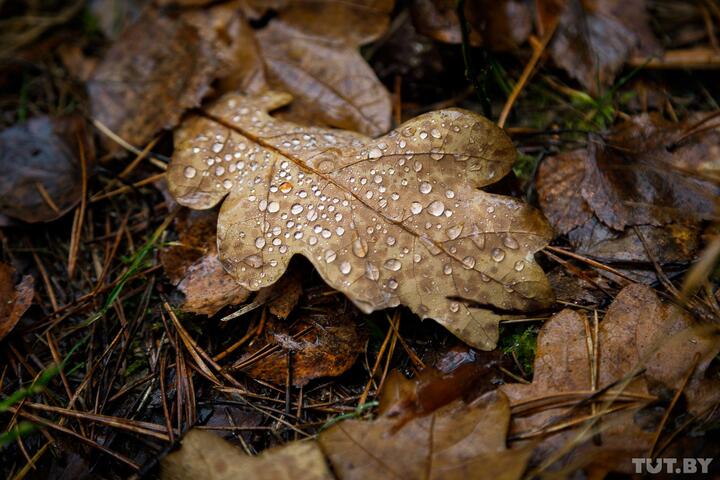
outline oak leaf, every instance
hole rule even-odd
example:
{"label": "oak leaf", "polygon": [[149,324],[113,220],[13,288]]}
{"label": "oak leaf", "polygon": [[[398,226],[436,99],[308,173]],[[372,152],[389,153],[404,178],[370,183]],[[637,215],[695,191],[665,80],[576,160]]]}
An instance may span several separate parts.
{"label": "oak leaf", "polygon": [[482,192],[477,189],[500,179],[511,169],[517,153],[508,137],[489,120],[459,108],[432,112],[409,121],[383,137],[374,140],[353,132],[300,126],[274,119],[267,112],[290,102],[290,95],[272,92],[256,97],[228,94],[196,116],[191,117],[175,132],[175,154],[168,170],[169,189],[182,205],[205,210],[225,199],[219,214],[218,239],[220,258],[227,270],[246,288],[256,291],[277,281],[295,253],[307,257],[329,285],[345,293],[364,313],[403,304],[422,317],[435,319],[468,344],[485,349],[493,348],[497,340],[498,311],[527,310],[548,305],[554,297],[548,282],[532,255],[550,240],[552,232],[540,212],[511,198]]}

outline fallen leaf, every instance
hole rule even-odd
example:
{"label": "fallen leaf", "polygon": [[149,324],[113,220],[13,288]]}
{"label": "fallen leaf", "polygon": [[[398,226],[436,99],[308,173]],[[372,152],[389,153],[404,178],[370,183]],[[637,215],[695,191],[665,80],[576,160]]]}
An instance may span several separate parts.
{"label": "fallen leaf", "polygon": [[[144,146],[159,130],[175,127],[185,110],[197,106],[209,90],[210,83],[218,74],[218,60],[212,47],[193,26],[179,19],[172,19],[154,10],[147,10],[140,16],[139,20],[126,29],[105,55],[97,67],[87,85],[93,117],[127,142],[136,146]],[[119,152],[119,146],[106,138],[105,145],[110,152]]]}
{"label": "fallen leaf", "polygon": [[614,81],[615,77],[627,60],[634,54],[649,56],[658,52],[659,46],[650,26],[650,21],[646,0],[597,0],[593,1],[577,0],[542,0],[537,2],[539,29],[544,32],[550,30],[553,23],[560,21],[548,49],[554,62],[571,76],[578,80],[584,88],[594,93],[599,93]]}
{"label": "fallen leaf", "polygon": [[359,326],[352,312],[336,312],[329,314],[304,315],[290,324],[285,321],[272,318],[265,323],[265,338],[255,341],[247,352],[233,367],[253,377],[279,385],[283,385],[287,382],[288,366],[288,358],[291,354],[292,380],[294,386],[301,386],[316,378],[339,376],[350,368],[364,348],[367,337],[365,330]]}
{"label": "fallen leaf", "polygon": [[22,316],[32,303],[34,292],[34,280],[32,276],[24,276],[22,280],[19,284],[15,285],[13,277],[15,273],[15,269],[9,265],[0,262],[0,342],[12,331],[19,321]]}
{"label": "fallen leaf", "polygon": [[291,267],[281,278],[278,282],[268,289],[272,292],[269,297],[268,308],[271,314],[281,319],[286,319],[297,305],[303,292],[303,279],[304,272],[297,268],[293,269]]}
{"label": "fallen leaf", "polygon": [[714,218],[720,188],[715,179],[720,177],[720,133],[715,129],[702,129],[696,134],[692,134],[694,122],[672,124],[656,116],[640,115],[616,127],[600,142],[591,140],[588,149],[563,153],[547,159],[540,165],[537,183],[541,207],[553,226],[561,233],[566,234],[579,253],[587,254],[604,261],[648,262],[647,244],[653,257],[660,263],[688,262],[698,246],[699,222]]}
{"label": "fallen leaf", "polygon": [[418,372],[414,378],[408,380],[399,370],[393,370],[388,376],[383,386],[378,414],[395,419],[396,429],[415,418],[426,415],[458,399],[466,400],[476,398],[492,389],[500,378],[495,379],[498,370],[496,366],[502,363],[503,355],[501,351],[477,352],[466,347],[462,347],[447,352],[440,358],[435,367],[428,367]]}
{"label": "fallen leaf", "polygon": [[249,456],[216,435],[196,429],[187,433],[183,439],[181,448],[162,459],[160,478],[164,480],[186,480],[202,478],[209,480],[251,479],[284,480],[293,480],[299,477],[310,480],[334,480],[326,464],[321,449],[313,442],[293,442],[283,446],[269,449],[257,456]]}
{"label": "fallen leaf", "polygon": [[242,304],[252,293],[239,285],[235,279],[226,272],[218,258],[216,237],[217,211],[197,211],[185,210],[179,214],[175,220],[175,225],[178,236],[177,242],[161,250],[160,258],[167,276],[185,297],[180,307],[182,311],[211,316],[226,306]]}
{"label": "fallen leaf", "polygon": [[[465,3],[465,15],[469,29],[469,41],[472,46],[484,46],[496,51],[506,51],[515,49],[529,37],[532,25],[529,6],[527,2],[511,0],[470,0]],[[442,42],[457,44],[463,43],[455,0],[418,0],[412,3],[412,11],[413,21],[420,32]]]}
{"label": "fallen leaf", "polygon": [[308,4],[281,0],[272,2],[252,0],[245,0],[247,16],[260,19],[270,8],[276,14],[265,27],[256,31],[257,53],[250,55],[262,61],[267,87],[290,92],[296,100],[285,115],[290,120],[308,122],[355,130],[370,135],[378,135],[389,130],[392,110],[389,93],[359,53],[359,47],[377,39],[387,30],[394,0],[364,0],[345,2],[322,0]]}
{"label": "fallen leaf", "polygon": [[[643,285],[633,283],[620,292],[600,323],[597,341],[598,358],[596,391],[612,385],[623,393],[636,395],[641,404],[651,399],[648,395],[665,396],[666,389],[677,390],[688,374],[692,373],[684,391],[689,411],[697,413],[718,400],[717,392],[711,397],[706,394],[711,386],[717,387],[717,381],[704,379],[705,371],[720,350],[717,335],[697,326],[691,317],[675,306],[663,303],[651,289]],[[586,315],[566,308],[547,322],[539,332],[532,385],[508,384],[499,387],[509,397],[513,407],[555,397],[562,401],[564,392],[572,405],[591,393],[590,358],[586,329]],[[608,468],[631,469],[630,457],[646,456],[654,435],[654,428],[645,428],[640,421],[642,417],[621,411],[604,416],[599,433],[602,439],[601,446],[587,444],[573,452],[574,459],[582,458],[591,462],[602,460]],[[567,405],[534,413],[537,409],[513,416],[513,434],[537,432],[563,421],[588,413],[589,407],[572,410]],[[535,457],[544,460],[580,431],[575,429],[550,435],[536,448]],[[616,383],[637,371],[643,374],[626,384]],[[690,372],[697,354],[700,361],[694,371]],[[637,406],[629,412],[637,412]]]}
{"label": "fallen leaf", "polygon": [[509,171],[517,155],[509,138],[489,120],[464,110],[447,110],[428,113],[375,140],[347,131],[305,127],[274,119],[266,112],[290,102],[289,95],[273,92],[256,97],[228,94],[176,130],[174,156],[168,170],[169,189],[181,204],[197,209],[207,209],[224,200],[217,225],[220,257],[227,270],[244,286],[253,291],[272,284],[281,276],[294,253],[308,257],[328,284],[346,294],[364,313],[404,304],[424,318],[433,318],[470,345],[492,350],[498,338],[498,316],[490,310],[528,310],[548,305],[553,297],[550,285],[531,255],[545,245],[553,234],[539,212],[511,198],[482,192],[478,188],[497,181]]}
{"label": "fallen leaf", "polygon": [[84,121],[78,117],[56,117],[40,116],[0,132],[0,169],[3,173],[0,177],[0,213],[30,223],[51,221],[63,215],[79,202],[82,194],[81,181],[81,167],[79,148],[83,149],[90,169],[91,165],[90,158],[92,150],[89,137],[86,132]]}
{"label": "fallen leaf", "polygon": [[508,450],[505,443],[510,414],[507,398],[500,392],[491,392],[467,405],[460,401],[456,401],[425,416],[416,418],[396,430],[393,418],[381,417],[373,421],[349,420],[338,423],[320,434],[319,442],[338,477],[344,480],[376,478],[436,479],[457,479],[476,478],[481,471],[483,477],[506,480],[522,478],[531,449]]}

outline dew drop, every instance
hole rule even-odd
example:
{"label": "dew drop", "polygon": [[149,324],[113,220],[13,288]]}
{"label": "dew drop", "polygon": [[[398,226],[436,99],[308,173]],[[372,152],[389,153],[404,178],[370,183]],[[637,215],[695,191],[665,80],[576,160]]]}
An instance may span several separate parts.
{"label": "dew drop", "polygon": [[447,230],[447,234],[450,239],[454,240],[458,238],[462,232],[463,228],[463,224],[459,224],[452,227]]}
{"label": "dew drop", "polygon": [[376,159],[381,157],[382,155],[382,151],[378,148],[377,147],[372,149],[368,152],[368,158],[372,159]]}
{"label": "dew drop", "polygon": [[425,131],[421,131],[419,134],[420,138],[422,139],[426,139],[428,137],[428,133]]}
{"label": "dew drop", "polygon": [[452,270],[452,266],[448,263],[449,264],[445,264],[443,270],[444,274],[448,275],[452,274],[453,268]]}
{"label": "dew drop", "polygon": [[510,236],[505,236],[503,239],[503,243],[506,247],[510,249],[515,250],[519,248],[519,245],[516,239]]}
{"label": "dew drop", "polygon": [[423,209],[422,204],[421,204],[418,202],[412,202],[411,205],[410,209],[413,214],[415,215],[419,214],[422,210]]}
{"label": "dew drop", "polygon": [[259,268],[261,267],[263,263],[261,257],[257,255],[252,255],[248,256],[243,259],[243,263],[253,268]]}
{"label": "dew drop", "polygon": [[343,261],[340,265],[340,270],[344,275],[348,275],[351,272],[352,268],[351,264],[347,261]]}
{"label": "dew drop", "polygon": [[431,192],[432,190],[432,185],[428,182],[422,182],[419,187],[419,191],[423,194],[427,194]]}
{"label": "dew drop", "polygon": [[399,285],[397,281],[394,279],[389,279],[387,285],[390,289],[394,290],[397,289],[398,285]]}
{"label": "dew drop", "polygon": [[213,143],[212,150],[213,152],[218,153],[223,149],[223,144],[221,143],[215,143],[214,145]]}
{"label": "dew drop", "polygon": [[298,204],[293,204],[291,208],[291,213],[295,215],[297,215],[301,213],[304,209],[304,208],[302,205]]}
{"label": "dew drop", "polygon": [[455,192],[451,190],[447,190],[445,196],[449,199],[451,199],[455,197]]}
{"label": "dew drop", "polygon": [[368,252],[368,244],[363,238],[358,238],[354,240],[352,247],[353,254],[360,258],[366,257]]}
{"label": "dew drop", "polygon": [[431,203],[428,207],[428,213],[436,217],[438,217],[444,213],[445,209],[445,205],[441,202],[436,200]]}
{"label": "dew drop", "polygon": [[505,257],[505,251],[499,248],[494,248],[491,252],[491,256],[494,261],[498,262],[502,261]]}
{"label": "dew drop", "polygon": [[433,138],[439,139],[442,136],[440,130],[439,130],[435,128],[431,130],[431,134]]}
{"label": "dew drop", "polygon": [[279,211],[280,207],[279,203],[276,201],[271,201],[267,206],[267,211],[271,213],[274,213]]}
{"label": "dew drop", "polygon": [[265,245],[266,243],[265,239],[262,237],[257,237],[255,241],[255,245],[258,249],[262,249]]}
{"label": "dew drop", "polygon": [[459,311],[460,306],[458,302],[452,302],[451,301],[449,309],[450,307],[451,312],[455,313]]}
{"label": "dew drop", "polygon": [[392,246],[395,245],[396,241],[396,239],[394,236],[389,235],[386,239],[386,243],[388,246]]}
{"label": "dew drop", "polygon": [[326,262],[327,263],[332,263],[337,257],[337,255],[335,251],[329,249],[324,252],[324,258]]}
{"label": "dew drop", "polygon": [[366,262],[366,268],[365,277],[371,280],[375,281],[379,280],[380,272],[377,266],[370,262]]}
{"label": "dew drop", "polygon": [[463,258],[462,263],[464,268],[468,269],[472,269],[475,265],[476,261],[474,257],[470,256],[467,256]]}
{"label": "dew drop", "polygon": [[291,183],[287,182],[283,182],[279,187],[280,192],[284,193],[285,194],[289,193],[292,190],[293,186]]}
{"label": "dew drop", "polygon": [[525,266],[525,262],[522,260],[518,260],[514,265],[514,269],[519,272],[523,270]]}
{"label": "dew drop", "polygon": [[191,166],[187,166],[184,170],[184,175],[185,177],[190,179],[195,177],[197,172],[195,168]]}
{"label": "dew drop", "polygon": [[399,260],[395,259],[388,259],[384,264],[384,268],[385,268],[392,271],[398,271],[402,268],[402,264]]}

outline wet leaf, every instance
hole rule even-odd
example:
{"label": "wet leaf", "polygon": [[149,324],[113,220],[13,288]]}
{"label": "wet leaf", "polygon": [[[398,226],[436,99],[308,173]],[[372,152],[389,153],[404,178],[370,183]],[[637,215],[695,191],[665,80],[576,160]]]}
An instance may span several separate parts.
{"label": "wet leaf", "polygon": [[580,82],[585,89],[595,93],[601,93],[605,87],[611,84],[626,61],[634,54],[649,56],[658,52],[659,46],[650,26],[650,20],[645,0],[622,1],[618,0],[599,0],[590,2],[581,0],[542,0],[537,2],[539,24],[541,30],[546,31],[559,19],[559,23],[548,49],[555,63]]}
{"label": "wet leaf", "polygon": [[183,439],[181,448],[165,457],[161,463],[161,480],[186,480],[202,478],[207,480],[254,479],[268,479],[291,480],[300,477],[311,480],[333,480],[334,476],[330,473],[319,447],[313,442],[293,442],[287,445],[267,450],[257,456],[249,456],[216,435],[202,430],[191,430]]}
{"label": "wet leaf", "polygon": [[0,262],[0,342],[12,331],[19,321],[22,316],[32,303],[34,292],[34,279],[30,276],[24,276],[19,284],[15,284],[14,279],[15,269],[9,265]]}
{"label": "wet leaf", "polygon": [[254,342],[249,350],[236,364],[242,366],[241,370],[252,377],[284,386],[287,380],[288,368],[288,357],[292,355],[292,381],[295,386],[301,386],[316,378],[339,376],[350,368],[364,348],[367,337],[365,330],[357,324],[357,320],[351,312],[341,313],[306,315],[291,323],[274,318],[267,321],[265,328],[265,339]]}
{"label": "wet leaf", "polygon": [[673,125],[656,116],[640,115],[618,126],[602,142],[592,141],[587,149],[568,152],[549,158],[540,165],[537,183],[541,207],[554,227],[560,232],[566,234],[579,253],[589,254],[604,261],[647,262],[649,258],[643,240],[660,263],[689,261],[698,245],[699,221],[714,218],[720,188],[715,179],[720,176],[720,133],[715,129],[701,129],[693,135],[695,120]]}
{"label": "wet leaf", "polygon": [[531,256],[551,238],[551,232],[539,212],[511,198],[485,193],[477,189],[505,176],[514,162],[516,153],[508,137],[490,121],[462,109],[437,111],[413,119],[387,135],[374,140],[352,132],[299,126],[274,119],[266,112],[289,102],[289,95],[271,92],[254,98],[230,93],[208,108],[203,115],[190,117],[175,134],[176,153],[167,173],[171,192],[181,204],[198,209],[210,208],[224,199],[218,222],[219,254],[227,270],[245,287],[256,291],[277,281],[294,253],[308,257],[328,284],[346,294],[364,313],[404,303],[423,318],[433,318],[470,345],[490,350],[496,344],[498,316],[490,310],[529,310],[549,304],[553,295],[544,274]]}
{"label": "wet leaf", "polygon": [[[598,349],[597,390],[615,384],[614,391],[636,395],[641,404],[651,398],[649,394],[662,397],[680,387],[685,377],[691,375],[683,394],[687,400],[688,410],[697,413],[718,401],[717,393],[708,395],[718,381],[705,379],[705,372],[720,348],[716,332],[700,327],[679,308],[662,302],[652,290],[644,285],[634,284],[622,290],[601,320],[596,344]],[[538,337],[538,348],[534,366],[533,384],[507,384],[499,388],[509,396],[513,406],[532,401],[557,399],[573,406],[591,392],[591,359],[586,332],[586,314],[567,309],[556,315],[544,325]],[[587,444],[574,453],[574,458],[591,449],[592,454],[585,457],[587,461],[601,461],[625,471],[630,468],[630,458],[644,455],[650,447],[655,429],[644,426],[636,407],[628,412],[618,412],[604,416],[600,432],[602,443],[598,446]],[[575,417],[589,414],[588,405],[571,411],[569,407],[537,409],[513,416],[513,434],[536,432]],[[535,455],[543,459],[575,436],[579,429],[551,435],[537,448]],[[628,384],[621,381],[639,370],[641,375]],[[691,373],[696,354],[700,361]]]}
{"label": "wet leaf", "polygon": [[[528,2],[509,0],[470,0],[465,3],[465,16],[470,28],[469,35],[470,45],[481,46],[500,51],[514,49],[527,40],[532,26]],[[413,20],[419,32],[443,42],[458,44],[462,43],[462,38],[455,0],[418,0],[412,3]]]}
{"label": "wet leaf", "polygon": [[160,258],[167,276],[184,296],[183,303],[179,306],[182,311],[211,316],[226,306],[242,304],[252,293],[239,285],[235,279],[226,272],[218,258],[216,236],[217,213],[213,211],[182,211],[175,220],[175,226],[178,233],[178,241],[161,251]]}
{"label": "wet leaf", "polygon": [[451,350],[441,357],[435,367],[428,367],[419,372],[413,379],[407,379],[398,369],[391,372],[384,383],[379,408],[379,414],[395,420],[396,429],[415,418],[426,415],[458,399],[473,399],[494,388],[494,382],[497,370],[496,366],[502,362],[502,352],[498,350],[490,352],[477,352],[466,347]]}
{"label": "wet leaf", "polygon": [[492,392],[467,405],[458,400],[425,416],[416,418],[396,430],[393,418],[381,417],[371,422],[355,420],[341,422],[320,434],[319,441],[336,474],[343,480],[377,478],[434,479],[462,479],[476,477],[480,470],[485,478],[508,479],[521,478],[531,451],[527,449],[508,450],[505,443],[510,414],[508,401],[502,393]]}
{"label": "wet leaf", "polygon": [[86,133],[84,121],[78,117],[53,117],[41,116],[6,129],[0,133],[0,185],[0,213],[27,222],[45,222],[57,219],[78,203],[81,197],[81,165],[79,157],[80,143],[84,150],[90,169],[90,140]]}
{"label": "wet leaf", "polygon": [[[219,64],[211,44],[205,40],[195,27],[179,19],[172,19],[154,10],[147,10],[141,15],[139,20],[126,29],[105,55],[87,84],[93,116],[120,137],[134,146],[143,146],[160,130],[175,127],[185,109],[199,106],[201,100],[209,90],[210,82],[216,77]],[[119,146],[109,140],[105,140],[106,148],[112,152],[119,152]]]}

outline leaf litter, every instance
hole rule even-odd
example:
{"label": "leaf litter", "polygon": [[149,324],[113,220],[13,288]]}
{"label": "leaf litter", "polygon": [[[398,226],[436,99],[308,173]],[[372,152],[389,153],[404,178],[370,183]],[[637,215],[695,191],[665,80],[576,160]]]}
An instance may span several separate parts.
{"label": "leaf litter", "polygon": [[[690,58],[682,68],[713,67],[677,47],[709,52],[716,44],[712,3],[542,1],[464,2],[471,43],[483,51],[435,42],[462,42],[455,2],[327,1],[139,0],[117,9],[97,0],[86,10],[105,13],[63,26],[64,8],[7,50],[19,53],[0,80],[0,93],[18,88],[17,98],[2,96],[0,120],[9,131],[48,119],[55,130],[43,157],[42,187],[7,203],[17,219],[39,223],[57,219],[91,193],[75,211],[69,236],[69,218],[38,226],[14,224],[0,233],[1,256],[24,276],[5,270],[0,376],[1,470],[11,478],[23,477],[31,465],[52,477],[143,475],[163,457],[163,476],[288,478],[300,472],[320,478],[370,477],[453,478],[484,473],[504,478],[632,473],[631,457],[712,457],[717,407],[717,225],[717,129],[712,72],[691,73],[697,91],[679,98],[668,74],[648,75],[631,67],[670,68],[679,58]],[[494,104],[508,96],[500,121],[524,156],[514,169],[523,185],[507,174],[516,154],[508,139],[470,112],[446,108],[459,103],[477,111],[463,61],[481,55],[488,68],[478,72]],[[179,210],[172,199],[159,200],[143,160],[169,158],[174,147],[162,130],[177,128],[170,174],[180,181],[172,190],[205,210]],[[116,161],[125,154],[107,140],[97,149],[81,135],[57,131],[77,107],[138,156],[125,168]],[[360,313],[345,298],[369,311],[400,304],[441,322],[475,347],[492,348],[502,320],[503,348],[485,352],[465,347],[433,322],[406,322],[407,311]],[[533,173],[539,160],[539,201],[556,232],[552,233],[539,213],[510,198],[478,191],[475,187],[534,198]],[[28,176],[27,161],[10,158],[12,190]],[[532,256],[540,250],[559,265],[545,278]],[[506,235],[515,222],[533,227],[534,241]],[[15,29],[22,7],[2,5],[3,23]],[[469,310],[480,328],[461,331],[460,309]],[[490,289],[481,275],[494,266],[502,283]],[[577,136],[577,127],[594,127],[615,124],[608,132]],[[463,119],[483,134],[452,136]],[[668,294],[631,283],[631,278],[666,288]],[[217,441],[206,430],[216,431],[245,451]],[[178,313],[164,299],[176,287]],[[681,292],[679,277],[698,256]],[[573,306],[552,317],[543,307]],[[580,139],[584,148],[570,152],[568,139]],[[660,51],[655,34],[669,53],[647,59]],[[83,172],[97,155],[104,163]],[[418,277],[418,292],[404,291]],[[44,287],[33,292],[33,275]],[[534,70],[541,82],[527,82]],[[24,429],[42,428],[45,437]]]}

